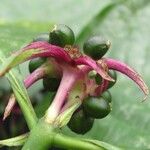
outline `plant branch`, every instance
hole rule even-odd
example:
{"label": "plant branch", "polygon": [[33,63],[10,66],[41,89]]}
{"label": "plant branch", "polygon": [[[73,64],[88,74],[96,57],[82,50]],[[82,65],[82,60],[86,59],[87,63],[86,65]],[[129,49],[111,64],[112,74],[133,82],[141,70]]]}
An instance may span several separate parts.
{"label": "plant branch", "polygon": [[56,134],[53,139],[54,144],[53,142],[53,144],[58,146],[62,148],[72,149],[75,150],[105,150],[104,148],[88,142],[86,142],[80,139],[67,136],[66,136],[62,134]]}

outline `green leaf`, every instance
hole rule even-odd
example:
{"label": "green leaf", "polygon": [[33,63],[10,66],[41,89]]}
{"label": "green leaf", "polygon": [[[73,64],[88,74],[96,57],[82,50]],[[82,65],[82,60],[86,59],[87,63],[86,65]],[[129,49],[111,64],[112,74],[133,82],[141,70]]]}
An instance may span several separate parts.
{"label": "green leaf", "polygon": [[3,140],[0,140],[0,148],[4,146],[12,147],[13,146],[20,146],[24,144],[27,139],[28,135],[28,134],[29,133],[25,134],[12,138]]}

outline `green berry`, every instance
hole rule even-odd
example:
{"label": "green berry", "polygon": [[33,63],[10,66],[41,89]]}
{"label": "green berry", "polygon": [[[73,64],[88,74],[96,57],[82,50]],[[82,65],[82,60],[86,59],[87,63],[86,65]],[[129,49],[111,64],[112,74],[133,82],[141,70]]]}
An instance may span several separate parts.
{"label": "green berry", "polygon": [[56,78],[54,78],[46,77],[48,78],[44,78],[43,81],[43,85],[45,90],[49,91],[53,91],[53,92],[57,90],[59,86],[60,82],[60,79]]}
{"label": "green berry", "polygon": [[49,33],[42,33],[38,35],[36,35],[38,36],[34,38],[33,41],[34,42],[40,41],[44,41],[49,42]]}
{"label": "green berry", "polygon": [[90,38],[84,43],[83,48],[83,50],[85,54],[91,57],[96,60],[100,59],[101,58],[105,55],[108,50],[110,46],[110,41],[106,40],[103,38],[99,36],[95,36]]}
{"label": "green berry", "polygon": [[79,110],[79,111],[74,113],[71,118],[71,119],[68,124],[68,127],[74,132],[80,134],[84,134],[88,132],[92,127],[94,122],[94,119],[90,117],[88,117],[84,114],[83,110]]}
{"label": "green berry", "polygon": [[109,102],[102,97],[89,97],[83,101],[83,109],[86,114],[91,117],[99,119],[106,117],[110,112],[111,109],[110,106]]}
{"label": "green berry", "polygon": [[60,46],[61,47],[65,47],[67,45],[73,45],[75,41],[75,37],[73,31],[68,26],[61,24],[57,24],[59,25],[55,25],[54,29],[50,32],[49,37],[49,43],[53,44],[54,45]]}
{"label": "green berry", "polygon": [[91,79],[95,78],[97,73],[97,72],[93,70],[88,73],[88,77]]}
{"label": "green berry", "polygon": [[109,104],[110,103],[112,102],[112,98],[111,93],[107,90],[108,91],[103,92],[101,96],[106,100],[108,100]]}
{"label": "green berry", "polygon": [[102,77],[98,74],[96,74],[95,78],[96,84],[100,85],[102,82]]}
{"label": "green berry", "polygon": [[46,59],[47,58],[34,58],[36,59],[32,59],[29,63],[29,72],[31,73],[39,67],[44,63],[45,63]]}
{"label": "green berry", "polygon": [[112,88],[110,87],[114,86],[115,82],[116,84],[117,76],[116,71],[112,70],[111,71],[110,69],[108,73],[110,77],[111,77],[116,81],[114,82],[110,81],[107,89]]}

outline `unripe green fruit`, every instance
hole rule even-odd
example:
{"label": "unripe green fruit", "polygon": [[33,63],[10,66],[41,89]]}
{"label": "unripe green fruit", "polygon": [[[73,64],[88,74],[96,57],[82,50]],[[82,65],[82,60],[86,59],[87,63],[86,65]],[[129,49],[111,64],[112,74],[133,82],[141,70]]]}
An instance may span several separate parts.
{"label": "unripe green fruit", "polygon": [[43,80],[43,85],[45,90],[53,92],[57,90],[59,86],[60,82],[60,79],[56,78],[52,78],[49,77],[45,78]]}
{"label": "unripe green fruit", "polygon": [[107,89],[112,88],[110,87],[114,86],[115,82],[116,84],[117,76],[116,71],[112,70],[111,71],[110,69],[108,73],[110,77],[111,77],[116,81],[114,82],[110,81]]}
{"label": "unripe green fruit", "polygon": [[91,79],[94,79],[96,76],[97,72],[94,70],[93,70],[88,73],[88,77]]}
{"label": "unripe green fruit", "polygon": [[88,117],[84,114],[83,110],[79,110],[79,111],[74,113],[71,118],[71,119],[68,124],[68,127],[74,132],[80,134],[84,134],[88,132],[92,127],[94,122],[94,119],[90,117]]}
{"label": "unripe green fruit", "polygon": [[29,72],[31,73],[39,67],[44,63],[45,63],[46,59],[47,58],[34,58],[36,59],[32,59],[29,63]]}
{"label": "unripe green fruit", "polygon": [[95,36],[93,37],[92,37],[85,42],[83,46],[83,50],[85,54],[91,57],[96,60],[100,59],[101,58],[105,55],[108,50],[110,46],[110,41],[106,40],[103,38],[99,36]]}
{"label": "unripe green fruit", "polygon": [[110,112],[111,110],[109,102],[102,97],[89,97],[83,101],[83,109],[86,114],[90,117],[96,118],[99,119],[106,117]]}
{"label": "unripe green fruit", "polygon": [[33,42],[42,41],[50,42],[49,41],[49,33],[42,33],[38,35],[33,39]]}
{"label": "unripe green fruit", "polygon": [[95,79],[97,85],[100,85],[102,82],[102,77],[98,74],[96,74]]}
{"label": "unripe green fruit", "polygon": [[101,96],[102,97],[103,97],[106,101],[107,99],[110,104],[112,102],[112,98],[111,94],[108,90],[104,92],[103,92]]}
{"label": "unripe green fruit", "polygon": [[57,24],[59,25],[55,25],[54,29],[50,32],[49,37],[49,43],[53,44],[54,45],[60,46],[61,47],[65,47],[67,45],[73,45],[75,41],[75,37],[73,31],[68,26],[61,24]]}

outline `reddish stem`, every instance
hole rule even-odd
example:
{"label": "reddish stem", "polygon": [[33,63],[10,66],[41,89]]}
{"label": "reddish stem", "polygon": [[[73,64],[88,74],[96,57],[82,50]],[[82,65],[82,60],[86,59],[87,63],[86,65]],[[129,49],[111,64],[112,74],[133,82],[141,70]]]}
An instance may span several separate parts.
{"label": "reddish stem", "polygon": [[11,94],[10,98],[9,98],[7,106],[5,108],[3,117],[3,121],[9,116],[16,103],[15,95],[13,94]]}
{"label": "reddish stem", "polygon": [[79,75],[78,70],[71,67],[67,65],[66,65],[63,70],[63,74],[61,82],[54,99],[47,112],[46,116],[46,120],[49,124],[50,123],[54,122],[56,118],[59,114],[64,103],[67,98],[70,91],[73,87],[76,81],[79,77]]}
{"label": "reddish stem", "polygon": [[25,87],[28,88],[37,81],[41,79],[45,76],[46,76],[46,68],[45,67],[41,67],[35,70],[35,71],[28,75],[24,81]]}

